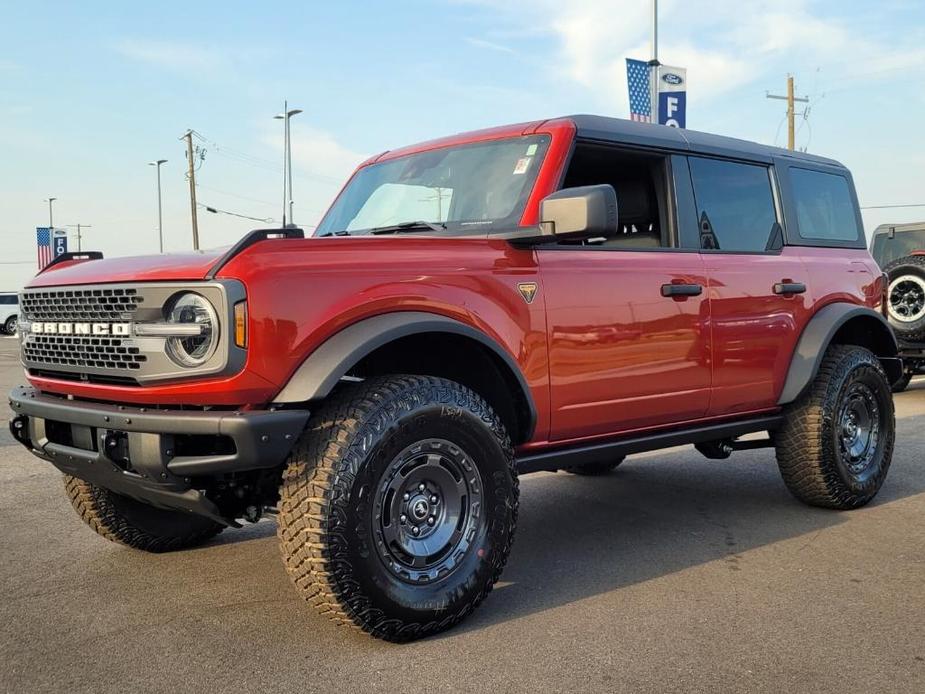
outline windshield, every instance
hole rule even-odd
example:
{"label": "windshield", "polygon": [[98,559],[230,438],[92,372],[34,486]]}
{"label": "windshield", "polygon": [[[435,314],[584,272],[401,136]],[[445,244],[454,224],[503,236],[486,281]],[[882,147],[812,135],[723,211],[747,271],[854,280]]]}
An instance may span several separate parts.
{"label": "windshield", "polygon": [[315,232],[316,236],[341,233],[362,234],[377,228],[420,222],[424,230],[431,230],[428,224],[445,226],[451,232],[471,227],[479,229],[516,226],[522,214],[549,142],[549,136],[520,137],[442,148],[409,155],[367,166],[358,171],[327,213]]}

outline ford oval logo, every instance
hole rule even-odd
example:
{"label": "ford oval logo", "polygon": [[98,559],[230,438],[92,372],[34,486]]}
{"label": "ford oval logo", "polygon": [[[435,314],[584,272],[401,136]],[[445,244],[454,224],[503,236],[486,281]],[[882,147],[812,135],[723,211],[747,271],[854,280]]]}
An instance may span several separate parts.
{"label": "ford oval logo", "polygon": [[683,83],[683,79],[680,75],[673,73],[666,73],[662,76],[662,80],[667,83],[673,85],[679,85]]}

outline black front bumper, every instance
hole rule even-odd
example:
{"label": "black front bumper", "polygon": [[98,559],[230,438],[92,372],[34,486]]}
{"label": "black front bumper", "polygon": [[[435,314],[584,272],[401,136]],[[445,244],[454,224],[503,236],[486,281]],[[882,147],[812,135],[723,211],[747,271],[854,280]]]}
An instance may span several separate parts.
{"label": "black front bumper", "polygon": [[[276,467],[284,462],[307,423],[309,412],[304,410],[218,411],[156,409],[72,400],[42,393],[29,387],[17,387],[8,395],[14,414],[9,426],[13,436],[37,456],[50,462],[64,473],[161,508],[187,511],[212,518],[225,524],[233,524],[203,492],[195,487],[197,480],[238,472]],[[181,454],[189,442],[196,442],[195,454]],[[212,441],[223,443],[214,452],[202,448]]]}

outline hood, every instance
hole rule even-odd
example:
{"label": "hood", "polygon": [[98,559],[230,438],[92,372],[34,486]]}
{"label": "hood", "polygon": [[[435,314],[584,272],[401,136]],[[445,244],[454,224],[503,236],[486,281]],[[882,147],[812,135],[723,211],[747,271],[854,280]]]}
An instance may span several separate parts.
{"label": "hood", "polygon": [[148,281],[186,281],[201,280],[218,259],[226,252],[228,248],[219,248],[206,251],[176,254],[139,256],[83,261],[66,261],[52,267],[36,276],[27,284],[27,288],[80,284],[141,282]]}

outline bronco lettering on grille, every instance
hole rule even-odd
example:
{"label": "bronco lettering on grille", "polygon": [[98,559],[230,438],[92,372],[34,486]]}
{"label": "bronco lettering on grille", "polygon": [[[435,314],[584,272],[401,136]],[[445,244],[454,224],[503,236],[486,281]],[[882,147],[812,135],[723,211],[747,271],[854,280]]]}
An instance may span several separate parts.
{"label": "bronco lettering on grille", "polygon": [[77,323],[63,322],[43,322],[35,321],[28,327],[31,332],[35,334],[69,335],[120,336],[131,336],[132,323],[99,323],[81,322]]}

